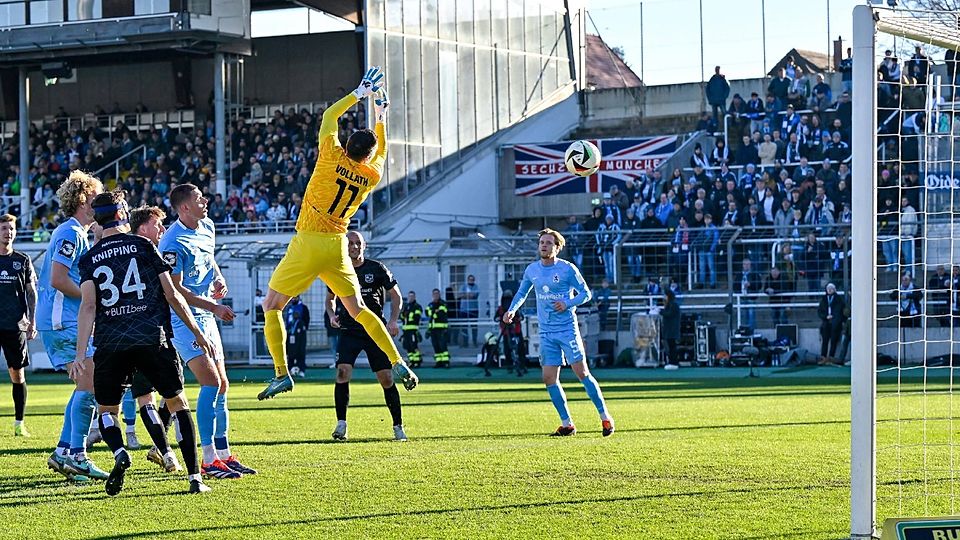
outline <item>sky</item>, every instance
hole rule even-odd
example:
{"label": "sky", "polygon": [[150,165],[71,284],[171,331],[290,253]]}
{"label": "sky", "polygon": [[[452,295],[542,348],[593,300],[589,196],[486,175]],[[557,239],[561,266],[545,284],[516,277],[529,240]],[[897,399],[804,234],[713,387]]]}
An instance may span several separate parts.
{"label": "sky", "polygon": [[[755,78],[764,74],[762,16],[765,10],[767,67],[771,67],[792,48],[812,50],[826,54],[829,41],[842,36],[845,42],[852,40],[852,12],[855,5],[862,4],[865,0],[702,0],[703,24],[703,59],[706,80],[712,75],[714,66],[719,65],[728,79]],[[589,17],[586,22],[588,33],[599,33],[611,47],[623,47],[628,65],[639,75],[643,70],[643,81],[649,85],[701,81],[700,0],[589,0]],[[642,8],[642,47],[639,28]],[[828,7],[830,26],[828,39],[827,18]]]}
{"label": "sky", "polygon": [[[627,64],[649,85],[657,85],[701,81],[700,4],[702,8],[704,78],[709,79],[716,64],[729,79],[754,78],[764,75],[763,12],[766,20],[766,64],[768,69],[793,48],[833,53],[830,41],[841,36],[848,45],[852,37],[852,9],[866,0],[586,0],[589,13],[586,22],[587,33],[599,33],[611,47],[623,47]],[[353,30],[353,25],[346,21],[304,8],[254,13],[251,29],[254,37],[308,32],[324,31]],[[830,21],[828,37],[827,11]],[[310,18],[303,16],[309,10]]]}

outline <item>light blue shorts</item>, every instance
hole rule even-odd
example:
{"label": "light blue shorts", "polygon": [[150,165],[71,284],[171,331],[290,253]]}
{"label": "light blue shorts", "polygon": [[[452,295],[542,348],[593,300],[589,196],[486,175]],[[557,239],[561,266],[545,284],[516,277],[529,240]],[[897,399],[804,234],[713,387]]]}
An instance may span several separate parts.
{"label": "light blue shorts", "polygon": [[[196,342],[194,335],[182,322],[175,318],[172,323],[173,335],[172,343],[180,358],[186,363],[204,354]],[[216,357],[210,360],[219,361],[224,360],[223,350],[218,328],[215,319],[211,317],[199,317],[196,321],[207,341],[213,345]]]}
{"label": "light blue shorts", "polygon": [[540,333],[540,357],[542,366],[555,366],[570,365],[585,360],[585,349],[578,329],[556,332]]}
{"label": "light blue shorts", "polygon": [[[61,370],[65,369],[67,364],[75,361],[76,353],[76,346],[78,334],[78,328],[75,326],[71,327],[66,327],[59,330],[49,330],[39,331],[40,337],[52,366],[57,370]],[[86,353],[86,358],[92,358],[95,350],[92,344],[92,336],[88,343]]]}

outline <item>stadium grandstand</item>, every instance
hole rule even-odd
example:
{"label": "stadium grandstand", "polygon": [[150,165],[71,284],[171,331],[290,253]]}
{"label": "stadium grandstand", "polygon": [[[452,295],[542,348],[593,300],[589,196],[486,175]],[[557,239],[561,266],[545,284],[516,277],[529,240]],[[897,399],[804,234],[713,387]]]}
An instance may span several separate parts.
{"label": "stadium grandstand", "polygon": [[[316,158],[318,117],[361,70],[364,59],[408,76],[387,78],[387,89],[399,105],[389,112],[389,160],[383,183],[355,216],[352,226],[367,233],[376,256],[399,263],[398,277],[424,297],[437,286],[455,307],[453,326],[466,328],[454,343],[454,357],[472,358],[482,334],[497,331],[493,316],[505,288],[518,278],[535,230],[548,224],[570,235],[570,251],[603,298],[595,306],[589,341],[600,362],[634,362],[637,325],[646,325],[665,288],[673,288],[682,300],[683,330],[677,360],[687,365],[710,363],[743,331],[783,343],[794,361],[845,361],[844,352],[822,355],[818,307],[829,282],[844,296],[849,289],[850,154],[849,60],[793,49],[775,63],[767,78],[649,88],[599,36],[586,33],[586,23],[545,7],[526,6],[524,24],[490,24],[498,14],[424,13],[416,24],[389,16],[379,1],[358,12],[349,1],[304,3],[365,30],[251,38],[248,29],[192,28],[190,36],[161,31],[148,41],[90,49],[64,42],[61,63],[41,63],[45,49],[11,48],[0,73],[3,210],[21,217],[28,249],[38,254],[58,221],[56,189],[72,169],[84,169],[127,191],[131,205],[159,205],[174,220],[167,195],[176,184],[195,183],[210,201],[210,216],[217,225],[224,265],[245,294],[230,299],[241,316],[224,334],[233,358],[266,363],[255,301],[291,235]],[[588,179],[576,178],[556,169],[567,139],[596,139],[605,157],[604,169]],[[917,170],[888,167],[882,178],[915,197],[922,185]],[[174,1],[169,12],[134,13],[159,24],[205,18]],[[368,124],[368,112],[358,105],[341,118],[340,139]],[[325,329],[316,324],[310,334],[311,362],[327,362]],[[265,10],[286,6],[283,2],[254,1],[242,9]],[[923,303],[926,309],[945,311],[946,300],[934,294]],[[711,338],[696,360],[697,325]],[[470,274],[477,276],[479,296],[462,291]],[[920,245],[903,263],[908,271],[924,256]],[[887,233],[902,236],[910,231],[891,219]],[[16,31],[44,31],[33,19]],[[916,117],[883,118],[899,127]],[[889,138],[879,151],[901,152]],[[90,25],[114,13],[91,13]],[[669,360],[657,346],[655,366]],[[18,88],[29,88],[29,101],[18,99]],[[42,21],[74,20],[69,12]],[[22,136],[22,112],[31,119]],[[305,301],[320,308],[318,293]]]}

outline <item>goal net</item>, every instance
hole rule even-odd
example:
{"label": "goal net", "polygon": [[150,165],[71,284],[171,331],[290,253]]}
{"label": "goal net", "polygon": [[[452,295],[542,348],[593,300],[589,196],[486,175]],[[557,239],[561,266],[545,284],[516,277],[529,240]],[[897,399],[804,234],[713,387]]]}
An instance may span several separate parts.
{"label": "goal net", "polygon": [[960,207],[960,166],[954,116],[959,109],[956,63],[960,41],[957,12],[919,11],[858,6],[854,11],[851,144],[853,181],[853,262],[865,272],[854,272],[851,305],[852,380],[851,469],[851,538],[872,538],[883,520],[894,517],[946,516],[960,514],[960,395],[955,397],[953,355],[960,347],[960,289],[960,266],[953,277],[954,264],[960,265],[960,233],[953,218]]}

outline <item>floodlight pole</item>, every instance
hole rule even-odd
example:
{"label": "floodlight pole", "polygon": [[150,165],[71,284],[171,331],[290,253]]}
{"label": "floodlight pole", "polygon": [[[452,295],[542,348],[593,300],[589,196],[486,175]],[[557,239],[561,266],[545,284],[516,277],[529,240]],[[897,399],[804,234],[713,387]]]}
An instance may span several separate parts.
{"label": "floodlight pole", "polygon": [[29,117],[29,81],[26,67],[19,67],[19,106],[18,110],[19,152],[19,162],[20,200],[21,204],[20,219],[21,227],[25,229],[32,229],[31,202],[30,170],[31,154],[29,130],[30,126]]}
{"label": "floodlight pole", "polygon": [[224,74],[225,61],[223,53],[217,52],[214,56],[214,109],[216,168],[216,193],[226,198],[226,177],[228,173],[226,165],[225,124],[226,120],[224,90],[225,79]]}
{"label": "floodlight pole", "polygon": [[876,304],[875,300],[877,227],[874,217],[876,174],[874,161],[876,149],[875,30],[872,9],[866,5],[857,5],[853,11],[853,93],[857,100],[852,119],[852,140],[853,198],[861,210],[853,214],[851,245],[857,267],[870,271],[853,273],[851,288],[851,482],[851,540],[875,539],[876,505]]}

